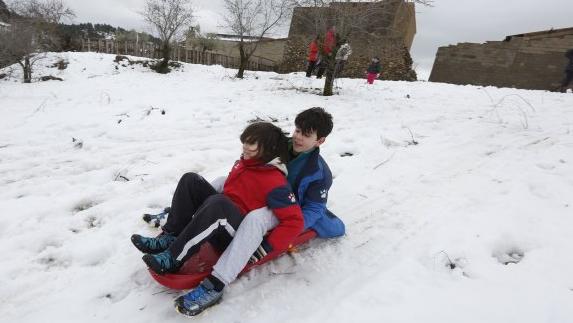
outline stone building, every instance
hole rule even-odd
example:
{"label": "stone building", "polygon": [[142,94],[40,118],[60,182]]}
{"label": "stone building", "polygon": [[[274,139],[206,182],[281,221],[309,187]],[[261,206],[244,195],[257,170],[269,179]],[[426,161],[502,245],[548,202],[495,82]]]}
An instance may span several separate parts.
{"label": "stone building", "polygon": [[510,87],[526,89],[555,90],[559,85],[564,76],[564,69],[568,61],[563,54],[569,49],[573,49],[573,28],[563,28],[508,36],[502,41],[489,41],[483,44],[469,43],[462,43],[439,48],[436,57],[429,80],[435,82],[442,82],[456,84],[488,85],[500,87]]}
{"label": "stone building", "polygon": [[353,51],[341,76],[346,77],[364,77],[364,72],[372,57],[379,56],[383,68],[381,79],[398,80],[416,80],[416,74],[411,68],[412,62],[409,52],[416,32],[415,9],[413,2],[402,0],[384,0],[376,2],[333,2],[327,7],[298,7],[294,9],[283,60],[280,71],[285,72],[301,71],[305,70],[309,44],[316,35],[324,36],[326,29],[331,26],[335,26],[340,38],[347,38]]}

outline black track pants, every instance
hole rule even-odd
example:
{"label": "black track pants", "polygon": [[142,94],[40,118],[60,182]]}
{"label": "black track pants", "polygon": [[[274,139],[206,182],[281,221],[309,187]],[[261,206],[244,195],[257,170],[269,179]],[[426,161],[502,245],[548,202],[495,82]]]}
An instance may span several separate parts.
{"label": "black track pants", "polygon": [[208,241],[212,243],[214,247],[222,251],[226,248],[231,241],[235,232],[243,218],[238,207],[227,197],[218,193],[209,182],[199,175],[194,173],[186,173],[180,179],[172,199],[171,210],[166,223],[163,227],[164,231],[174,234],[177,238],[169,249],[172,255],[180,261],[184,261],[198,251],[203,242]]}
{"label": "black track pants", "polygon": [[316,64],[316,61],[308,61],[308,64],[306,73],[306,77],[311,77],[311,76]]}
{"label": "black track pants", "polygon": [[178,236],[191,221],[194,215],[208,197],[218,193],[216,191],[204,178],[197,174],[193,173],[186,173],[180,179],[172,199],[171,208],[166,224],[163,226],[163,230]]}
{"label": "black track pants", "polygon": [[177,238],[169,248],[172,255],[176,260],[183,262],[196,253],[204,242],[208,241],[212,243],[214,247],[222,251],[230,244],[243,218],[242,214],[236,205],[226,196],[222,194],[215,194],[208,197],[197,211],[191,220],[184,228]]}

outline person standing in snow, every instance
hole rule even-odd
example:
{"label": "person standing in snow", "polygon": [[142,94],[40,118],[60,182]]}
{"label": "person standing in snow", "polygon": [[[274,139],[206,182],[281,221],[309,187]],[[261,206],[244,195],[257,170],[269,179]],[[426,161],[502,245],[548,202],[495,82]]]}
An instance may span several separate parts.
{"label": "person standing in snow", "polygon": [[[313,229],[319,238],[329,238],[342,236],[345,232],[345,226],[343,222],[326,208],[328,192],[332,184],[332,175],[328,166],[320,154],[319,146],[323,144],[333,128],[332,116],[322,108],[315,107],[301,112],[295,117],[295,129],[289,145],[289,154],[287,166],[287,179],[294,192],[303,212],[304,222],[304,229]],[[235,234],[234,238],[216,263],[210,276],[197,287],[176,300],[176,307],[179,312],[190,316],[198,314],[206,308],[215,304],[222,298],[224,288],[216,289],[216,294],[211,291],[211,286],[225,286],[234,281],[248,262],[255,263],[277,248],[270,239],[272,234],[280,223],[280,219],[267,207],[252,211],[246,215]],[[214,186],[225,181],[225,177],[214,180]],[[270,229],[270,234],[265,236]]]}
{"label": "person standing in snow", "polygon": [[317,73],[317,79],[321,79],[328,65],[328,60],[332,55],[333,50],[336,45],[336,38],[335,29],[334,25],[327,30],[323,44],[320,54],[321,54],[320,62]]}
{"label": "person standing in snow", "polygon": [[[250,124],[239,137],[244,147],[242,156],[234,165],[224,183],[221,194],[202,177],[194,173],[188,173],[182,176],[178,184],[172,200],[170,215],[159,236],[151,238],[133,234],[131,240],[136,248],[145,253],[142,259],[154,273],[161,274],[177,271],[183,263],[199,250],[202,244],[208,241],[218,250],[223,251],[228,246],[244,218],[249,212],[267,206],[278,220],[278,226],[268,235],[267,242],[273,249],[286,250],[291,242],[303,231],[304,223],[301,209],[296,200],[296,195],[291,189],[285,177],[287,169],[284,163],[288,157],[288,141],[280,128],[266,122]],[[200,310],[182,307],[184,314],[195,315],[218,300],[225,285],[211,275],[200,285],[202,298],[195,305],[199,306]]]}
{"label": "person standing in snow", "polygon": [[308,57],[307,66],[306,77],[311,77],[313,71],[316,65],[318,58],[319,49],[320,37],[318,34],[313,41],[309,44],[309,53]]}
{"label": "person standing in snow", "polygon": [[334,77],[338,77],[342,72],[345,64],[349,57],[352,53],[351,47],[350,46],[346,40],[342,40],[341,42],[342,44],[338,50],[335,57],[336,61]]}
{"label": "person standing in snow", "polygon": [[323,47],[323,54],[327,56],[328,56],[332,55],[332,51],[333,51],[336,44],[336,30],[335,26],[331,26],[326,32]]}
{"label": "person standing in snow", "polygon": [[378,78],[381,71],[380,61],[378,57],[373,57],[370,64],[367,69],[366,74],[367,72],[367,83],[369,84],[373,84],[374,80]]}
{"label": "person standing in snow", "polygon": [[573,80],[573,49],[569,49],[565,54],[569,61],[565,69],[565,76],[561,83],[560,90],[562,92],[566,92],[567,88],[569,85]]}

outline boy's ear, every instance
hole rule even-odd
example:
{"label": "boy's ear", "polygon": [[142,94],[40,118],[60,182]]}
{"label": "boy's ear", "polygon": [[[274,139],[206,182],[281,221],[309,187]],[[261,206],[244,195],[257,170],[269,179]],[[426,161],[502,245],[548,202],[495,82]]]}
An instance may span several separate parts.
{"label": "boy's ear", "polygon": [[318,138],[316,145],[316,147],[318,147],[325,142],[326,138],[327,137],[323,137],[319,139]]}

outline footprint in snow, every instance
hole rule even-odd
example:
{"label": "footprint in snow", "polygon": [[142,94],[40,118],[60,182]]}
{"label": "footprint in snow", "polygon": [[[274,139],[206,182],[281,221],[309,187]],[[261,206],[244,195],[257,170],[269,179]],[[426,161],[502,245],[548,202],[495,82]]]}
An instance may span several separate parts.
{"label": "footprint in snow", "polygon": [[504,265],[515,264],[519,263],[525,256],[525,252],[520,248],[516,246],[501,248],[494,250],[492,256],[498,260],[498,262]]}
{"label": "footprint in snow", "polygon": [[537,163],[536,166],[541,169],[546,170],[552,170],[556,168],[556,166],[552,164],[548,163]]}
{"label": "footprint in snow", "polygon": [[77,202],[76,202],[72,209],[73,214],[74,213],[77,213],[89,209],[98,204],[96,201],[88,199],[83,199]]}
{"label": "footprint in snow", "polygon": [[46,269],[59,268],[66,268],[70,265],[65,261],[57,258],[56,256],[52,255],[48,255],[43,257],[39,258],[38,262],[41,264],[45,265]]}

